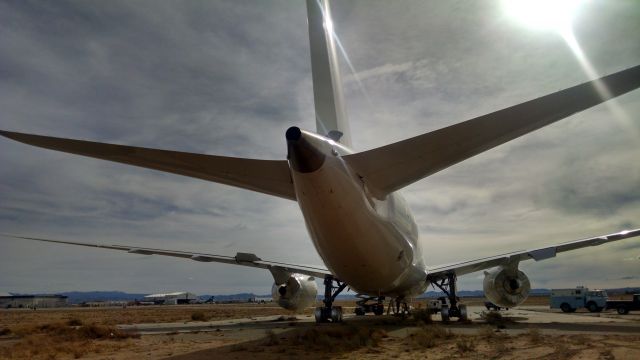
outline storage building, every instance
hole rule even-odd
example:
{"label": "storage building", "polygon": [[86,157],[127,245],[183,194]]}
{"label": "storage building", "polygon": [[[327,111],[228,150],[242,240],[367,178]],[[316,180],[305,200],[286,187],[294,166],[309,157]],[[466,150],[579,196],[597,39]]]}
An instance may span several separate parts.
{"label": "storage building", "polygon": [[67,296],[57,295],[22,295],[0,294],[0,308],[45,308],[64,307],[68,306],[67,300]]}
{"label": "storage building", "polygon": [[187,292],[173,292],[175,293],[157,294],[153,294],[145,296],[145,301],[151,301],[157,304],[173,305],[180,304],[186,304],[195,303],[198,299],[197,295],[193,293]]}

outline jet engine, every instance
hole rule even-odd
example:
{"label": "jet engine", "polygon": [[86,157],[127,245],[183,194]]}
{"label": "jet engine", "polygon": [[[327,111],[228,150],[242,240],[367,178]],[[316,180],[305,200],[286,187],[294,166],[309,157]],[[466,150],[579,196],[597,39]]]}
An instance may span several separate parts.
{"label": "jet engine", "polygon": [[315,302],[317,294],[317,285],[314,277],[300,274],[292,274],[281,284],[275,282],[272,288],[272,296],[278,305],[286,309],[295,311],[302,310],[310,306]]}
{"label": "jet engine", "polygon": [[483,287],[486,298],[496,305],[509,308],[514,307],[522,303],[528,296],[530,289],[530,282],[528,278],[522,271],[501,266],[494,270],[489,272],[485,272]]}

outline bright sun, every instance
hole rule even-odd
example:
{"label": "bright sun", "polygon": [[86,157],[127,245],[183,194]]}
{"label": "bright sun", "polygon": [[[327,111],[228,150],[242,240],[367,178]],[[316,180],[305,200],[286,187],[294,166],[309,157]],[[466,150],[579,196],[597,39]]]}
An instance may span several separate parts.
{"label": "bright sun", "polygon": [[570,26],[576,11],[586,0],[503,0],[503,5],[507,14],[525,25],[536,29],[553,30],[563,32],[567,30]]}

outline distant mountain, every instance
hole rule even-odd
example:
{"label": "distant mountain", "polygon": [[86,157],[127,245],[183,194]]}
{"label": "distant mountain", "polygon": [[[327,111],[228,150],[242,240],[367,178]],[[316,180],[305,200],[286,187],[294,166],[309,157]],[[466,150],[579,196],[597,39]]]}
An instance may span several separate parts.
{"label": "distant mountain", "polygon": [[[120,291],[93,291],[85,292],[75,291],[73,292],[62,292],[56,294],[67,296],[69,303],[74,304],[95,301],[130,301],[143,299],[146,294],[140,293],[128,293]],[[257,297],[262,298],[269,298],[272,294],[258,295],[251,293],[238,293],[240,294],[216,295],[200,295],[199,298],[204,301],[212,297],[217,301],[248,301],[249,299]],[[609,295],[618,294],[636,294],[640,293],[640,287],[629,287],[625,288],[605,289]],[[458,292],[458,296],[463,297],[483,297],[485,293],[481,290],[463,290]],[[548,296],[550,293],[550,289],[532,289],[529,295],[536,296]],[[445,294],[438,291],[428,291],[417,298],[437,298]],[[341,300],[357,300],[356,296],[351,294],[340,294],[337,298]],[[324,297],[319,293],[317,299],[321,300]],[[10,293],[17,295],[17,293]]]}

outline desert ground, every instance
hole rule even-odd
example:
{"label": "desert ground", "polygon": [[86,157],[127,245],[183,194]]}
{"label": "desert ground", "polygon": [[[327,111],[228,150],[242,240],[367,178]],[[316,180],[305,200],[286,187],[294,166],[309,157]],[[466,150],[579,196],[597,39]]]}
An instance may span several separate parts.
{"label": "desert ground", "polygon": [[[480,299],[467,299],[471,321],[443,323],[438,314],[431,317],[420,311],[404,319],[390,315],[357,317],[352,315],[354,303],[350,301],[341,302],[347,315],[343,324],[314,324],[311,307],[301,314],[292,314],[273,304],[227,304],[129,307],[125,308],[76,308],[26,310],[20,309],[0,310],[0,359],[169,359],[182,360],[205,359],[260,359],[303,358],[320,359],[392,358],[402,359],[489,358],[512,359],[640,359],[640,312],[622,316],[610,311],[590,313],[584,311],[568,314],[548,309],[548,299],[532,297],[520,307],[496,313],[486,312]],[[413,304],[417,310],[425,305],[418,301]]]}

